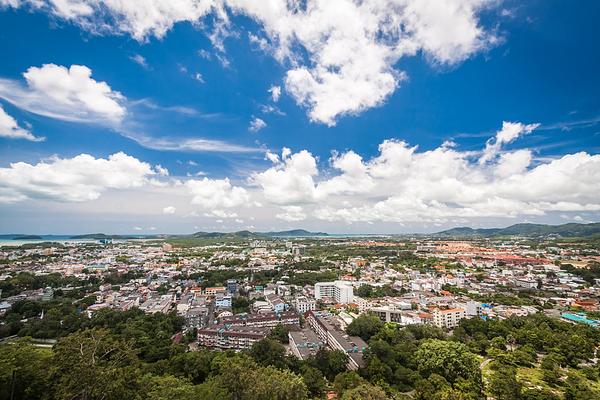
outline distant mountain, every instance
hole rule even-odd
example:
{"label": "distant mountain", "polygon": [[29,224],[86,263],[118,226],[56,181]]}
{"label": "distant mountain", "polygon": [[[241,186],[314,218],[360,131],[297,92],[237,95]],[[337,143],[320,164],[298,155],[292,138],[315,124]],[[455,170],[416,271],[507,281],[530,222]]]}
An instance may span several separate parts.
{"label": "distant mountain", "polygon": [[232,232],[226,233],[228,232],[197,232],[191,235],[191,237],[200,238],[241,238],[256,237],[260,236],[250,231],[244,230],[245,231]]}
{"label": "distant mountain", "polygon": [[0,240],[37,240],[42,239],[42,237],[37,235],[21,234],[4,234],[0,235]]}
{"label": "distant mountain", "polygon": [[305,237],[324,236],[328,236],[328,234],[323,232],[312,232],[302,229],[297,229],[293,230],[273,232],[269,232],[259,233],[261,235],[272,237]]}
{"label": "distant mountain", "polygon": [[[70,239],[90,239],[94,240],[111,239],[121,240],[128,239],[135,239],[140,237],[142,236],[128,235],[113,235],[101,233],[93,233],[91,234],[86,234],[70,236]],[[144,236],[142,237],[146,237],[148,236]]]}
{"label": "distant mountain", "polygon": [[582,224],[574,223],[570,223],[559,225],[553,225],[522,223],[503,228],[474,229],[467,227],[460,227],[447,230],[433,234],[434,236],[457,237],[487,237],[510,236],[536,237],[554,235],[564,237],[582,237],[600,234],[600,223]]}
{"label": "distant mountain", "polygon": [[43,239],[42,236],[36,235],[18,235],[14,237],[13,236],[12,240],[39,240]]}

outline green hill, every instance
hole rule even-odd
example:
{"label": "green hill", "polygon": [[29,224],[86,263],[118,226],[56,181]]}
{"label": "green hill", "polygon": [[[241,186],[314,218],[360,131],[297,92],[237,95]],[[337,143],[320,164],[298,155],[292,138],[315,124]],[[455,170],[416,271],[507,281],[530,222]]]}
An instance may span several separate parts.
{"label": "green hill", "polygon": [[520,223],[504,228],[475,229],[467,227],[459,227],[436,233],[433,236],[460,237],[487,237],[510,236],[538,237],[545,236],[576,237],[585,237],[600,234],[600,223],[581,224],[575,223],[570,223],[559,225]]}

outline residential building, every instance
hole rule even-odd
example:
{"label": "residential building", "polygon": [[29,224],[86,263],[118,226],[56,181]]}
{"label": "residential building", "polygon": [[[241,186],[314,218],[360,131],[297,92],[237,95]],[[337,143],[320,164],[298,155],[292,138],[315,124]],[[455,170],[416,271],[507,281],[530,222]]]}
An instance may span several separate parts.
{"label": "residential building", "polygon": [[305,315],[306,321],[316,334],[319,339],[332,349],[336,350],[340,350],[344,352],[348,355],[348,368],[355,370],[364,366],[363,355],[364,350],[367,348],[367,344],[359,337],[347,335],[344,331],[338,329],[333,321],[333,316],[327,312],[309,311]]}
{"label": "residential building", "polygon": [[437,327],[448,329],[452,329],[458,326],[460,320],[466,318],[466,313],[465,309],[461,308],[454,308],[450,309],[435,309],[432,314],[433,316],[433,322]]}
{"label": "residential building", "polygon": [[219,325],[198,330],[198,345],[211,348],[230,349],[241,350],[250,348],[256,342],[265,339],[271,329],[252,326],[230,326],[226,324]]}
{"label": "residential building", "polygon": [[304,296],[297,296],[294,302],[294,306],[296,310],[299,314],[303,314],[307,312],[307,311],[311,311],[316,310],[316,302],[314,299],[310,299]]}
{"label": "residential building", "polygon": [[318,338],[316,334],[310,329],[306,328],[298,331],[291,331],[288,333],[289,343],[289,347],[293,354],[300,359],[304,360],[310,356],[315,354],[321,348],[325,346],[324,342]]}
{"label": "residential building", "polygon": [[352,285],[348,282],[342,281],[335,281],[333,282],[322,282],[316,283],[314,288],[315,292],[315,297],[317,300],[330,301],[337,303],[345,304],[352,303],[354,298]]}

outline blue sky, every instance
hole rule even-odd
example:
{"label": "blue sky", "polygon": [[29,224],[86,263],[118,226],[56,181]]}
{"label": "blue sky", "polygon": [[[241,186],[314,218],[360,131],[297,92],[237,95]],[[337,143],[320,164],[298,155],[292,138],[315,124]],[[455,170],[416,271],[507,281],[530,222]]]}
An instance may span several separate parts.
{"label": "blue sky", "polygon": [[157,1],[106,1],[76,0],[40,2],[0,0],[0,213],[3,233],[78,233],[95,231],[137,233],[287,229],[299,227],[330,232],[430,232],[458,225],[503,226],[523,221],[552,223],[600,221],[598,194],[600,182],[600,53],[598,49],[600,6],[597,2],[539,1],[522,2],[469,0],[449,2],[390,1],[383,10],[369,3],[302,1],[296,10],[281,0],[256,4],[239,0],[216,2],[208,9],[191,0],[175,5]]}

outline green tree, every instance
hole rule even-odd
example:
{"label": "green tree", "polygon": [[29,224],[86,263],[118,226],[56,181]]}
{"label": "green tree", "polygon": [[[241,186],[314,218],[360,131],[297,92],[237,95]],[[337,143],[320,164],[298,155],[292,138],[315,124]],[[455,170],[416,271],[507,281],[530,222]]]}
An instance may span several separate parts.
{"label": "green tree", "polygon": [[346,391],[345,391],[340,400],[387,400],[389,399],[385,392],[379,387],[368,384],[362,384],[354,388]]}
{"label": "green tree", "polygon": [[349,335],[358,336],[367,341],[378,332],[385,325],[376,315],[369,313],[363,313],[351,322],[346,329],[346,331]]}
{"label": "green tree", "polygon": [[347,370],[347,366],[348,358],[347,354],[339,350],[333,350],[320,349],[315,355],[308,358],[307,360],[307,364],[314,368],[316,368],[321,371],[324,376],[330,381],[334,380],[336,375]]}
{"label": "green tree", "polygon": [[274,340],[266,338],[253,344],[249,351],[249,353],[255,361],[264,366],[273,366],[281,368],[285,368],[285,347],[280,343]]}
{"label": "green tree", "polygon": [[522,400],[559,400],[562,398],[556,394],[545,389],[530,388],[523,391],[522,396]]}
{"label": "green tree", "polygon": [[221,388],[227,392],[229,399],[236,400],[303,400],[307,398],[307,388],[302,378],[288,370],[280,370],[271,366],[267,367],[261,367],[247,357],[234,355],[233,357],[226,357],[220,361],[213,379],[209,382],[214,385],[211,390]]}
{"label": "green tree", "polygon": [[550,353],[543,358],[540,365],[542,374],[542,379],[546,382],[552,385],[556,385],[560,383],[561,374],[560,365],[560,356],[554,353]]}
{"label": "green tree", "polygon": [[18,400],[23,399],[33,400],[40,399],[47,393],[50,384],[47,367],[52,356],[51,350],[45,349],[41,349],[32,345],[28,339],[22,339],[13,343],[0,345],[0,400],[6,400],[10,399],[11,384],[13,373],[15,378],[14,385],[14,399]]}
{"label": "green tree", "polygon": [[489,382],[489,387],[490,393],[494,396],[496,400],[519,400],[521,397],[521,386],[516,377],[516,371],[514,368],[501,365],[493,372]]}
{"label": "green tree", "polygon": [[290,330],[289,326],[284,325],[280,323],[273,328],[269,334],[269,338],[277,341],[283,344],[288,344],[289,342],[289,338],[288,334]]}
{"label": "green tree", "polygon": [[348,371],[336,375],[334,382],[334,389],[338,395],[342,394],[347,390],[352,389],[367,382],[364,379],[354,371]]}
{"label": "green tree", "polygon": [[478,388],[479,392],[483,381],[482,380],[477,357],[473,354],[469,352],[464,344],[436,339],[428,339],[420,345],[415,354],[415,359],[419,372],[425,377],[435,373],[445,378],[451,384],[455,383],[459,378],[473,382]]}
{"label": "green tree", "polygon": [[197,400],[199,396],[199,390],[187,380],[168,375],[160,376],[148,375],[143,378],[141,382],[141,388],[140,392],[143,393],[143,398],[149,400]]}
{"label": "green tree", "polygon": [[131,343],[116,339],[103,329],[92,329],[74,333],[61,339],[55,346],[52,362],[52,379],[55,383],[55,398],[90,400],[100,399],[104,400],[128,398],[135,398],[137,376],[134,367],[137,363],[137,359]]}
{"label": "green tree", "polygon": [[587,400],[596,399],[600,398],[600,392],[594,389],[585,381],[579,376],[574,374],[569,374],[566,380],[564,385],[565,389],[564,394],[564,400]]}
{"label": "green tree", "polygon": [[203,350],[189,352],[176,354],[168,359],[168,372],[178,377],[183,377],[190,380],[192,383],[197,384],[204,382],[209,376],[211,372],[211,363],[215,356],[215,352]]}
{"label": "green tree", "polygon": [[310,394],[315,397],[320,397],[322,394],[326,386],[326,382],[321,371],[315,368],[307,366],[303,369],[302,374],[302,378]]}

